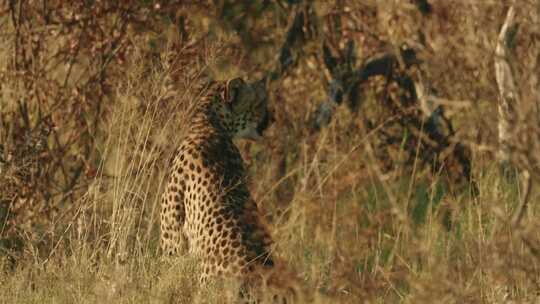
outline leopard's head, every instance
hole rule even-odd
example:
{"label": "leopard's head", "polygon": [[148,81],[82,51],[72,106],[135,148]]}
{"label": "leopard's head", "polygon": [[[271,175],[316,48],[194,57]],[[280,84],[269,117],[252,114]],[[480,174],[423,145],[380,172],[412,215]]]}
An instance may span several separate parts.
{"label": "leopard's head", "polygon": [[266,87],[266,80],[264,79],[250,83],[246,83],[242,78],[235,78],[226,82],[221,96],[222,100],[222,111],[226,112],[222,117],[224,126],[229,132],[233,138],[243,138],[257,140],[261,138],[264,130],[268,127],[272,119],[271,114],[268,108],[268,99]]}

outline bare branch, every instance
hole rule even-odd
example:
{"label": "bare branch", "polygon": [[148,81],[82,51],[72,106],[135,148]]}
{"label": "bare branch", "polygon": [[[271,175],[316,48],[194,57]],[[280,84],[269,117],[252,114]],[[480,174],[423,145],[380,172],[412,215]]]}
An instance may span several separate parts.
{"label": "bare branch", "polygon": [[508,61],[508,38],[509,30],[514,24],[515,11],[513,5],[508,10],[506,18],[498,38],[495,54],[495,74],[500,96],[498,107],[499,119],[498,125],[499,149],[499,157],[501,161],[510,161],[510,128],[515,120],[515,114],[514,107],[517,100],[518,100],[517,91],[511,67]]}
{"label": "bare branch", "polygon": [[[506,18],[498,37],[495,55],[495,74],[500,96],[498,108],[499,118],[498,126],[499,146],[499,159],[503,162],[508,162],[511,158],[511,140],[512,136],[510,130],[516,122],[516,106],[520,99],[518,93],[511,66],[509,62],[508,53],[511,30],[515,25],[514,19],[515,15],[514,4],[508,10]],[[522,169],[520,173],[523,192],[519,205],[512,219],[512,224],[517,227],[520,223],[527,209],[532,183],[528,169]]]}

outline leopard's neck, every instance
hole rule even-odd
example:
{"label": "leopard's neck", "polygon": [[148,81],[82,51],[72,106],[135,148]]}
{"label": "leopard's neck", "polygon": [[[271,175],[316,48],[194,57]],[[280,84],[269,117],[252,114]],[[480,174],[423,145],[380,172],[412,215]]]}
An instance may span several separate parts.
{"label": "leopard's neck", "polygon": [[231,114],[227,107],[223,98],[223,84],[219,83],[214,83],[209,87],[204,97],[200,98],[195,107],[190,126],[191,132],[212,132],[212,131],[227,135],[228,137],[232,138],[234,133]]}

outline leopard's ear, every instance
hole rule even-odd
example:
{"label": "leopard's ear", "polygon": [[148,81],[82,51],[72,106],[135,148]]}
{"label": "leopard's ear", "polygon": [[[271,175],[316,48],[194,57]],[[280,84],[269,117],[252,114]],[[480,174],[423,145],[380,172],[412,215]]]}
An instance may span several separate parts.
{"label": "leopard's ear", "polygon": [[224,95],[224,99],[226,103],[230,104],[234,103],[235,99],[239,96],[241,88],[246,84],[242,78],[235,78],[228,81],[227,81],[225,90]]}

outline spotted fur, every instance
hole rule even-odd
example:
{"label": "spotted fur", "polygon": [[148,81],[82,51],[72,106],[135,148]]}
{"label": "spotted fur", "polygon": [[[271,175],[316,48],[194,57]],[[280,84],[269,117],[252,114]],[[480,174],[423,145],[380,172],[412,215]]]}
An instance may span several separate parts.
{"label": "spotted fur", "polygon": [[161,221],[161,249],[167,256],[186,252],[198,256],[202,262],[201,281],[205,282],[208,278],[217,276],[236,277],[244,277],[254,273],[259,269],[272,268],[274,263],[270,253],[271,238],[259,216],[256,203],[251,198],[246,180],[246,173],[240,153],[233,143],[232,138],[243,138],[258,139],[269,122],[266,89],[263,81],[247,84],[241,79],[237,78],[225,83],[213,83],[209,93],[199,102],[191,120],[187,134],[177,150],[173,162],[167,186],[162,198]]}

